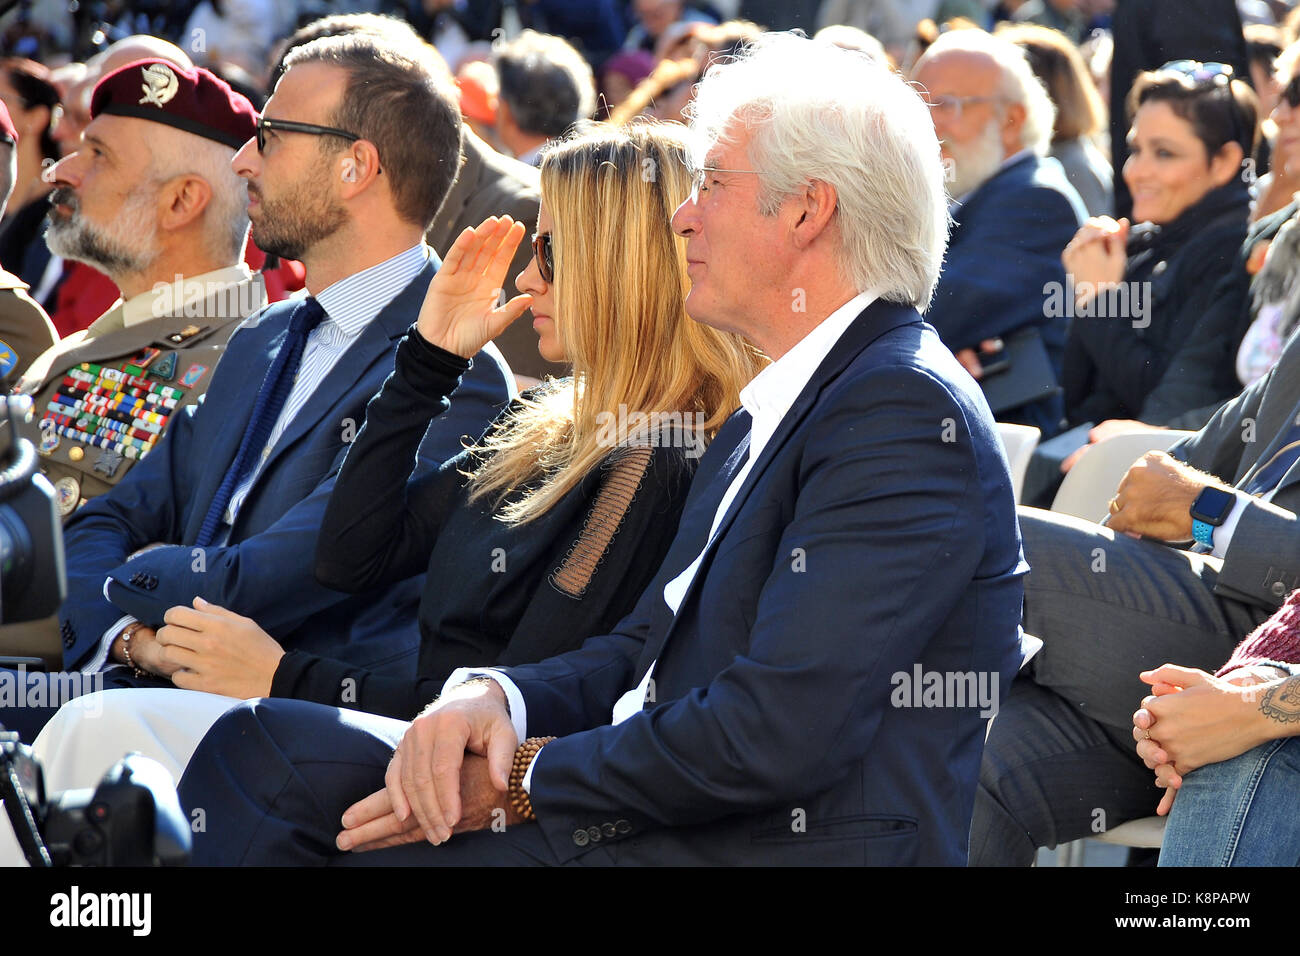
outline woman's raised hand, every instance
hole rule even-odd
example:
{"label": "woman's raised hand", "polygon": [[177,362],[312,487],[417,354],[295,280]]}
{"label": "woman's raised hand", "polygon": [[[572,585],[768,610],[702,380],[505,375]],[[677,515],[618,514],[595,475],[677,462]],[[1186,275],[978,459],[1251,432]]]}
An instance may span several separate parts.
{"label": "woman's raised hand", "polygon": [[456,240],[431,283],[417,321],[418,331],[425,340],[464,358],[470,358],[524,312],[532,302],[531,295],[518,295],[498,307],[505,279],[515,251],[525,232],[524,225],[506,217],[489,217],[477,227],[467,227]]}

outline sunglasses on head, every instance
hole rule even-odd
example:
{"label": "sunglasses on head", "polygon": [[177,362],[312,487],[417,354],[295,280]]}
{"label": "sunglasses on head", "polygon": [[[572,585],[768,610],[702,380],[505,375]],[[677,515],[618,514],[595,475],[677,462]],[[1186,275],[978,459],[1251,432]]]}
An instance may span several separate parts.
{"label": "sunglasses on head", "polygon": [[538,264],[538,268],[542,279],[549,284],[554,281],[554,261],[552,239],[550,232],[533,236],[532,245],[534,256]]}
{"label": "sunglasses on head", "polygon": [[1204,62],[1187,59],[1169,61],[1154,72],[1175,72],[1187,77],[1197,84],[1218,85],[1225,85],[1235,76],[1232,65],[1216,62]]}

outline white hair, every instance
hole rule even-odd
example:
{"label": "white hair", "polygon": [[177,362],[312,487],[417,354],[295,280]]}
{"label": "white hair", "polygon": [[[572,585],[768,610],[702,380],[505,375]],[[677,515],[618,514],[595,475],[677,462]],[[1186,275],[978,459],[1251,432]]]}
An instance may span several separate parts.
{"label": "white hair", "polygon": [[211,189],[211,199],[204,213],[204,230],[210,254],[233,263],[241,261],[249,222],[247,211],[248,201],[246,181],[235,173],[231,165],[236,150],[213,140],[180,130],[164,126],[150,133],[151,164],[147,174],[157,184],[179,175],[195,175],[207,182]]}
{"label": "white hair", "polygon": [[1023,105],[1027,114],[1021,131],[1021,144],[1041,156],[1048,154],[1055,123],[1056,107],[1044,85],[1033,71],[1023,48],[1004,39],[977,29],[960,29],[943,34],[928,48],[915,67],[914,72],[923,62],[949,51],[981,53],[990,57],[999,68],[1000,76],[999,94],[1009,102]]}
{"label": "white hair", "polygon": [[750,134],[748,158],[760,177],[760,212],[773,216],[783,200],[812,179],[832,185],[837,195],[836,221],[840,239],[840,266],[845,277],[859,290],[874,289],[886,300],[910,303],[921,310],[928,304],[940,270],[948,236],[948,215],[940,150],[928,109],[915,90],[893,71],[864,54],[789,33],[766,33],[747,45],[733,61],[716,64],[707,71],[690,106],[693,163],[701,167],[714,143],[732,143],[736,122]]}

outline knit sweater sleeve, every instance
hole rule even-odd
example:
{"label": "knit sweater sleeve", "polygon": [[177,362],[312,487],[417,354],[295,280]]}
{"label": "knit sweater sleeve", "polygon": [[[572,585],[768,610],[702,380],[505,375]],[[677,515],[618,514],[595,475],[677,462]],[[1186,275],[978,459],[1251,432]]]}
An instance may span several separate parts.
{"label": "knit sweater sleeve", "polygon": [[1238,645],[1229,659],[1215,675],[1222,676],[1235,669],[1258,664],[1274,665],[1289,671],[1292,665],[1300,664],[1300,588],[1290,594],[1284,603],[1272,616],[1262,623]]}

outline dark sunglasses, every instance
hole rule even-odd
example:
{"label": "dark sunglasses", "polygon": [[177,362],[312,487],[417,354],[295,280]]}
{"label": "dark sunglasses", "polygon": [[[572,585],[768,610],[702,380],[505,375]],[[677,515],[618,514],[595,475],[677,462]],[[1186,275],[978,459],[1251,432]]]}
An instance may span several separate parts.
{"label": "dark sunglasses", "polygon": [[533,252],[538,265],[539,272],[542,279],[549,284],[554,282],[554,262],[552,240],[550,233],[533,236],[532,243]]}
{"label": "dark sunglasses", "polygon": [[1298,71],[1288,82],[1283,88],[1280,94],[1280,98],[1286,101],[1289,107],[1293,109],[1300,107],[1300,71]]}
{"label": "dark sunglasses", "polygon": [[284,120],[270,120],[259,116],[256,127],[256,139],[259,153],[263,152],[265,147],[265,130],[295,132],[316,135],[330,135],[344,138],[351,142],[358,142],[362,137],[341,129],[330,127]]}

